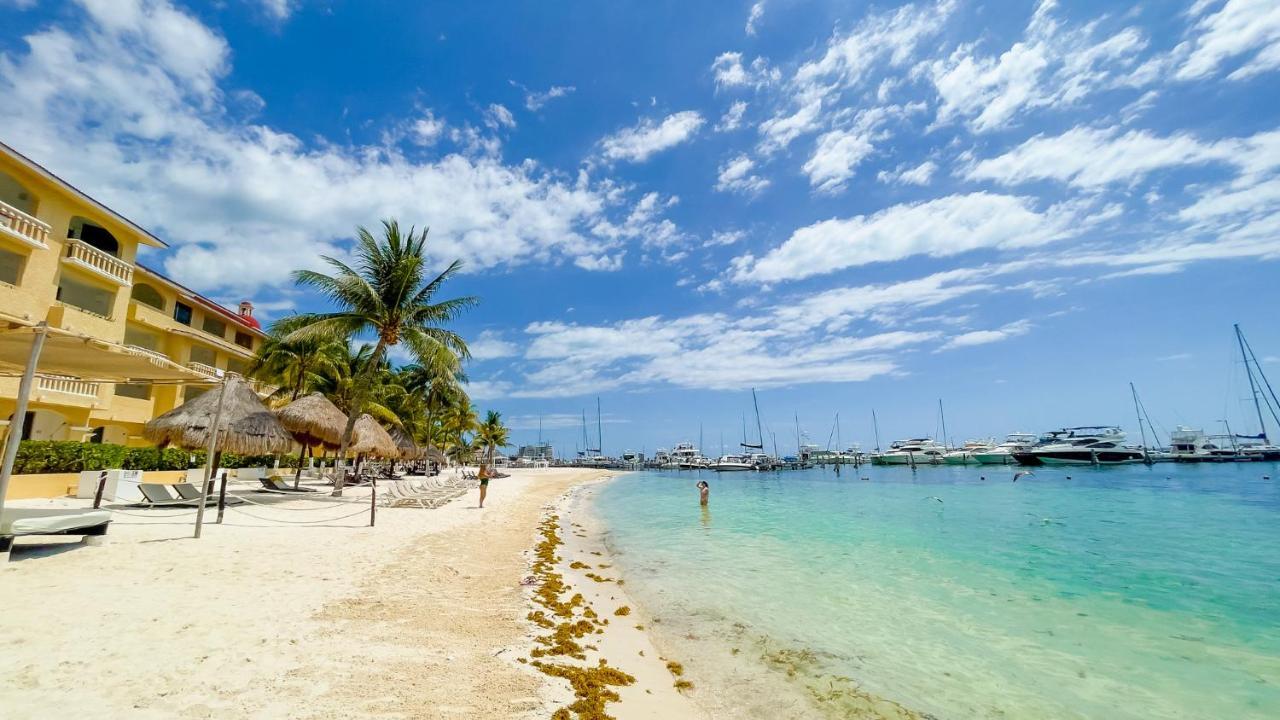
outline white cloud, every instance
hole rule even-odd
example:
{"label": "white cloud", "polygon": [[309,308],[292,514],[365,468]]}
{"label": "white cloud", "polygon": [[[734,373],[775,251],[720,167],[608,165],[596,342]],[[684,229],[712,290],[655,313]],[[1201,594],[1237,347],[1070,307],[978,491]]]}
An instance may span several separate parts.
{"label": "white cloud", "polygon": [[414,121],[410,128],[410,136],[413,142],[420,145],[429,146],[436,144],[443,136],[448,126],[443,119],[436,118],[432,112],[428,110],[425,116]]}
{"label": "white cloud", "polygon": [[788,240],[759,259],[748,253],[733,260],[731,275],[736,282],[773,282],[798,279],[871,263],[899,260],[916,255],[944,257],[982,248],[1008,249],[1041,245],[1069,235],[1074,213],[1068,206],[1056,206],[1043,213],[1036,211],[1028,198],[979,192],[966,195],[954,195],[919,203],[892,206],[871,215],[822,221],[796,230]]}
{"label": "white cloud", "polygon": [[1032,325],[1029,320],[1023,319],[1008,324],[998,329],[972,331],[954,336],[938,349],[939,352],[943,351],[994,343],[1027,334],[1031,330]]}
{"label": "white cloud", "polygon": [[741,230],[729,230],[725,231],[716,231],[712,233],[711,237],[704,245],[710,247],[731,245],[738,243],[746,237],[746,233]]}
{"label": "white cloud", "polygon": [[728,132],[738,129],[742,124],[743,117],[748,106],[747,102],[743,101],[735,101],[725,113],[718,124],[713,128],[718,132]]}
{"label": "white cloud", "polygon": [[36,5],[38,0],[0,0],[0,6],[8,6],[20,10],[24,10],[32,8]]}
{"label": "white cloud", "polygon": [[770,185],[770,181],[750,172],[755,168],[755,162],[744,154],[731,159],[720,167],[715,189],[724,192],[736,192],[751,195],[757,194]]}
{"label": "white cloud", "polygon": [[624,129],[613,135],[604,138],[601,142],[603,156],[610,160],[623,160],[633,162],[644,162],[653,155],[690,140],[705,122],[703,118],[698,112],[689,110],[675,113],[668,116],[659,123],[647,118],[640,121],[636,126]]}
{"label": "white cloud", "polygon": [[844,189],[846,182],[853,177],[857,166],[875,151],[875,142],[885,139],[889,134],[882,129],[890,120],[900,119],[917,110],[923,109],[922,104],[907,107],[895,106],[874,107],[860,112],[848,126],[836,128],[819,137],[811,156],[802,169],[809,178],[811,186],[820,192],[833,193]]}
{"label": "white cloud", "polygon": [[715,58],[712,68],[717,88],[726,88],[750,86],[763,86],[777,81],[780,77],[780,72],[769,67],[767,61],[762,58],[757,58],[748,66],[743,66],[743,55],[739,52],[724,52]]}
{"label": "white cloud", "polygon": [[881,171],[877,174],[877,178],[880,182],[894,184],[908,184],[922,186],[928,186],[939,167],[932,161],[926,161],[915,167],[900,166],[893,171]]}
{"label": "white cloud", "polygon": [[516,127],[516,122],[514,116],[505,106],[495,103],[489,105],[485,112],[485,124],[492,129],[507,128],[512,128]]}
{"label": "white cloud", "polygon": [[1161,169],[1215,162],[1232,164],[1249,174],[1265,172],[1280,164],[1280,156],[1272,154],[1280,150],[1280,131],[1261,133],[1248,138],[1232,138],[1214,142],[1204,142],[1187,133],[1159,137],[1144,130],[1134,130],[1121,134],[1118,128],[1101,129],[1085,127],[1077,127],[1057,136],[1038,135],[1003,155],[976,163],[965,174],[970,179],[987,179],[1006,184],[1016,184],[1037,180],[1051,179],[1083,188],[1096,188],[1110,184],[1133,182]]}
{"label": "white cloud", "polygon": [[745,31],[747,35],[755,35],[757,31],[757,25],[764,13],[766,0],[758,0],[750,7],[749,15],[745,27]]}
{"label": "white cloud", "polygon": [[[289,284],[288,269],[317,265],[320,253],[341,256],[356,224],[374,225],[382,217],[398,217],[404,224],[431,225],[429,248],[435,261],[462,258],[470,272],[505,264],[570,260],[581,266],[616,267],[625,251],[617,239],[597,234],[590,229],[628,209],[627,193],[612,183],[593,182],[585,173],[570,179],[528,163],[506,166],[474,127],[461,128],[457,139],[480,154],[451,153],[428,162],[411,161],[395,145],[343,146],[320,140],[310,142],[268,126],[243,123],[226,110],[222,80],[230,70],[226,41],[195,18],[160,0],[85,0],[84,16],[69,16],[26,36],[27,51],[0,54],[0,127],[5,127],[5,141],[175,244],[162,264],[181,281],[203,291],[239,294]],[[440,137],[429,113],[425,125],[406,129],[406,141]],[[58,23],[83,20],[73,34]]]}
{"label": "white cloud", "polygon": [[[1218,11],[1200,18],[1194,29],[1199,33],[1191,43],[1191,52],[1176,73],[1176,78],[1184,80],[1202,79],[1216,73],[1224,63],[1240,56],[1252,54],[1250,59],[1228,75],[1229,79],[1240,80],[1280,68],[1280,7],[1272,0],[1227,0]],[[1207,7],[1202,5],[1195,9],[1202,11]]]}
{"label": "white cloud", "polygon": [[[586,416],[582,413],[561,413],[531,414],[513,415],[504,417],[505,425],[514,430],[559,430],[573,428],[579,428],[585,423],[590,426],[594,435],[594,428],[597,418],[593,412],[590,416]],[[629,419],[608,413],[599,416],[599,422],[603,424],[624,424],[630,422]]]}
{"label": "white cloud", "polygon": [[944,124],[954,118],[966,118],[973,130],[980,132],[1003,128],[1019,113],[1032,108],[1073,104],[1094,91],[1131,79],[1125,71],[1134,65],[1146,42],[1136,30],[1128,27],[1100,40],[1095,40],[1097,22],[1076,29],[1064,28],[1051,14],[1057,0],[1041,0],[1027,28],[1025,39],[1015,43],[997,57],[980,55],[975,44],[961,45],[946,59],[924,64],[922,68],[932,80],[941,100],[937,121]]}
{"label": "white cloud", "polygon": [[536,112],[546,105],[549,101],[566,96],[576,91],[576,87],[572,86],[556,86],[552,85],[547,91],[526,91],[525,98],[525,105],[528,110],[532,112]]}
{"label": "white cloud", "polygon": [[275,20],[285,20],[290,16],[295,8],[296,4],[295,0],[258,0],[266,13]]}
{"label": "white cloud", "polygon": [[482,331],[479,336],[468,343],[469,348],[474,359],[480,361],[504,358],[517,355],[519,347],[515,344],[503,339],[501,333],[490,330]]}

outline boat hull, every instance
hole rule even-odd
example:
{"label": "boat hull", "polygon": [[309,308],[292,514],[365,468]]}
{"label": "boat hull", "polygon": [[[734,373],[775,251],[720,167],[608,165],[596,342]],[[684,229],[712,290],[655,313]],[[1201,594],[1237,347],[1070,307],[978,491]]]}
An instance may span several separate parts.
{"label": "boat hull", "polygon": [[1094,452],[1081,452],[1077,451],[1016,453],[1012,455],[1018,464],[1029,466],[1085,465],[1112,465],[1140,463],[1144,461],[1143,455],[1136,451],[1112,450],[1105,450]]}

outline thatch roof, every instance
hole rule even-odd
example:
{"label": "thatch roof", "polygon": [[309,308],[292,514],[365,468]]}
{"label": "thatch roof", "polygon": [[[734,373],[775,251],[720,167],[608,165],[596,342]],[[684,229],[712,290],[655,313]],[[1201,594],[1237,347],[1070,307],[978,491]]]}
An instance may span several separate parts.
{"label": "thatch roof", "polygon": [[[294,442],[293,437],[263,403],[247,382],[236,374],[229,374],[225,379],[226,387],[222,410],[221,425],[222,431],[217,450],[245,454],[260,454],[290,451]],[[146,438],[162,447],[171,445],[186,449],[202,449],[208,446],[210,432],[218,404],[220,389],[216,387],[147,423],[143,431]]]}
{"label": "thatch roof", "polygon": [[325,396],[317,392],[298,399],[276,411],[277,416],[286,429],[290,431],[299,443],[310,446],[324,445],[332,449],[338,448],[348,419],[346,415]]}
{"label": "thatch roof", "polygon": [[395,443],[399,451],[399,458],[407,460],[413,460],[420,459],[426,456],[426,450],[415,443],[414,441],[404,429],[399,427],[392,427],[388,431]]}
{"label": "thatch roof", "polygon": [[348,451],[359,454],[367,454],[387,458],[398,457],[399,451],[395,441],[387,431],[367,413],[359,416],[354,427],[353,437]]}

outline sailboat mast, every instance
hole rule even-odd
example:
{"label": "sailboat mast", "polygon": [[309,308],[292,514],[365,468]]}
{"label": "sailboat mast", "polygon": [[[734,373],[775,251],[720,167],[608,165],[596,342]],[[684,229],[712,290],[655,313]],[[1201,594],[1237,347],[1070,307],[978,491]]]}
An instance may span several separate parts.
{"label": "sailboat mast", "polygon": [[945,413],[943,409],[943,404],[941,399],[939,399],[939,409],[941,421],[944,446],[944,450],[948,450],[948,435],[945,420]]}
{"label": "sailboat mast", "polygon": [[1259,378],[1269,394],[1270,400],[1264,395],[1264,401],[1268,406],[1273,418],[1280,426],[1280,398],[1277,398],[1276,394],[1256,357],[1250,345],[1237,324],[1236,328],[1238,336],[1252,361],[1253,365],[1257,370]]}
{"label": "sailboat mast", "polygon": [[840,429],[839,414],[837,411],[836,416],[836,446],[837,453],[841,452],[842,448],[842,442],[840,434]]}
{"label": "sailboat mast", "polygon": [[758,436],[758,442],[761,450],[763,450],[763,436],[757,396],[754,388],[752,388],[753,404],[757,426]]}
{"label": "sailboat mast", "polygon": [[798,411],[795,414],[795,424],[797,447],[797,458],[801,458],[801,439],[800,428],[798,420]]}
{"label": "sailboat mast", "polygon": [[878,431],[878,424],[875,411],[876,410],[872,409],[873,424],[873,428],[875,439],[875,451],[878,452],[880,451],[880,437]]}
{"label": "sailboat mast", "polygon": [[598,444],[597,451],[603,455],[602,429],[601,408],[599,395],[597,398],[597,446]]}
{"label": "sailboat mast", "polygon": [[1139,426],[1142,440],[1142,446],[1145,455],[1147,447],[1147,443],[1142,415],[1134,382],[1129,382],[1135,407],[1135,412]]}
{"label": "sailboat mast", "polygon": [[1246,352],[1242,333],[1238,324],[1233,325],[1246,371],[1250,388],[1251,394],[1258,420],[1262,438],[1264,443],[1268,443],[1267,433],[1263,415],[1258,397],[1258,390],[1253,375],[1252,368],[1249,362],[1249,358]]}

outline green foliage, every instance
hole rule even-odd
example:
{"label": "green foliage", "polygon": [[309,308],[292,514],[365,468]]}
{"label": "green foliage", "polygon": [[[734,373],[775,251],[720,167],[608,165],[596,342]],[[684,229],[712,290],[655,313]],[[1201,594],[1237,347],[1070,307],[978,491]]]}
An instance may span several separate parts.
{"label": "green foliage", "polygon": [[[204,465],[205,451],[189,452],[175,448],[129,447],[112,444],[85,443],[70,441],[38,441],[26,440],[19,446],[14,470],[15,474],[67,473],[87,470],[122,469],[152,471],[183,470]],[[276,463],[273,455],[257,455],[243,456],[232,453],[223,453],[221,467],[232,469],[244,467],[272,467]],[[299,458],[295,455],[281,456],[281,467],[296,468]]]}

